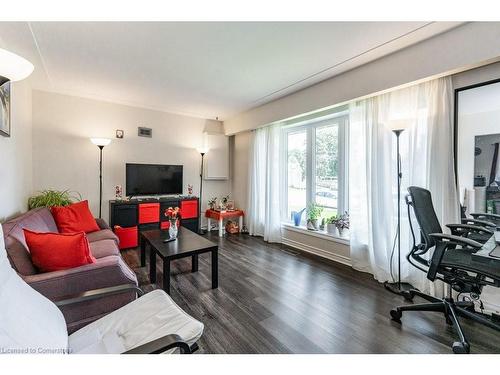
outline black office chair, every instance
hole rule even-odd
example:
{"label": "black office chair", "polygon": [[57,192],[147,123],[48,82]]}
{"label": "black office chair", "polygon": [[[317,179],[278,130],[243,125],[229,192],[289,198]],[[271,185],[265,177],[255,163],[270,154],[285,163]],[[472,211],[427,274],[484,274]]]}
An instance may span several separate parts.
{"label": "black office chair", "polygon": [[[478,262],[472,258],[472,254],[482,248],[482,244],[466,237],[471,234],[492,236],[492,232],[485,228],[467,224],[455,224],[447,225],[454,234],[450,235],[443,233],[433,206],[430,191],[417,187],[410,187],[407,200],[410,225],[414,246],[406,257],[412,265],[426,273],[429,280],[441,280],[450,285],[452,289],[460,293],[470,293],[479,296],[484,285],[490,285],[500,287],[500,261],[495,264]],[[459,336],[459,341],[453,343],[453,353],[469,353],[470,346],[465,337],[457,316],[466,317],[500,331],[500,325],[494,323],[486,316],[475,311],[473,301],[455,301],[451,296],[441,299],[428,295],[416,289],[412,289],[405,293],[406,300],[412,300],[414,296],[419,296],[431,303],[400,306],[390,311],[393,320],[401,323],[402,311],[430,311],[443,313],[448,324],[453,325]],[[421,243],[416,244],[414,231],[411,225],[410,208],[412,206],[417,221],[420,227]],[[424,257],[431,249],[434,249],[429,260]]]}
{"label": "black office chair", "polygon": [[[472,218],[467,217],[466,212],[466,207],[461,206],[461,223],[480,226],[492,231],[496,230],[500,225],[500,215],[491,214],[483,213],[475,213],[471,214]],[[484,234],[472,233],[467,237],[474,240],[481,242],[486,242],[490,238],[490,234]],[[498,219],[496,218],[498,215]]]}

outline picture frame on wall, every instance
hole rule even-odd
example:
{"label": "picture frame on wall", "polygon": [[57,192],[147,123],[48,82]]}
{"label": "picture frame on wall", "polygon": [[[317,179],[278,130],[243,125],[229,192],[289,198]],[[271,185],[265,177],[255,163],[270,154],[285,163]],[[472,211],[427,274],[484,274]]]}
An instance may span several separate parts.
{"label": "picture frame on wall", "polygon": [[11,116],[11,86],[10,81],[6,81],[0,85],[0,135],[7,137],[10,137],[11,129],[10,130]]}

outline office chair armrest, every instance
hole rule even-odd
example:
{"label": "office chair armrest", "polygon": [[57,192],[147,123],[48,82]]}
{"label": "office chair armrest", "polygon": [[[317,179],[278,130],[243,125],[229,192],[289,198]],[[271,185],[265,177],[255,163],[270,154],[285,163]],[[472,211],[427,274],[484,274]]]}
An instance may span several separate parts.
{"label": "office chair armrest", "polygon": [[475,219],[483,217],[483,218],[487,218],[495,220],[500,220],[500,216],[499,214],[483,213],[471,213],[471,216],[475,218]]}
{"label": "office chair armrest", "polygon": [[461,230],[464,230],[468,232],[482,233],[487,234],[493,235],[495,233],[494,232],[484,227],[474,225],[464,224],[447,224],[446,226],[453,232],[457,232]]}
{"label": "office chair armrest", "polygon": [[477,225],[487,227],[496,228],[496,224],[492,222],[484,220],[472,219],[468,218],[464,218],[460,221],[462,221],[462,224],[466,224]]}
{"label": "office chair armrest", "polygon": [[429,235],[434,238],[436,240],[441,241],[448,242],[455,245],[461,245],[461,246],[465,245],[472,248],[477,249],[481,248],[483,245],[476,241],[463,237],[451,235],[440,233],[434,233]]}
{"label": "office chair armrest", "polygon": [[190,354],[194,351],[179,335],[174,334],[167,335],[124,352],[123,354],[159,354],[171,349],[176,348],[180,349],[181,354]]}

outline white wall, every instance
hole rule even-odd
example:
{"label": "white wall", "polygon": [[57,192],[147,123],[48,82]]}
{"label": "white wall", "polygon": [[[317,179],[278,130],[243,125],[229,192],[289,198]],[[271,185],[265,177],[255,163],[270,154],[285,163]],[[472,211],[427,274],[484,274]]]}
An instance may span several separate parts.
{"label": "white wall", "polygon": [[436,76],[447,75],[482,65],[488,61],[498,60],[500,56],[500,22],[474,22],[469,23],[437,36],[317,84],[292,94],[237,115],[224,122],[226,134],[233,134],[251,129],[304,113],[317,110],[376,93],[402,85]]}
{"label": "white wall", "polygon": [[[34,90],[33,95],[33,190],[49,189],[69,189],[80,193],[84,199],[88,199],[94,214],[98,214],[98,148],[90,142],[89,137],[103,137],[112,138],[111,144],[103,149],[103,218],[108,219],[108,201],[114,198],[114,186],[120,184],[125,188],[125,166],[126,162],[169,164],[184,164],[184,193],[187,193],[187,184],[194,184],[194,195],[199,193],[199,184],[200,156],[194,148],[202,144],[202,133],[205,127],[205,120],[117,104],[45,92]],[[230,181],[204,181],[204,206],[208,197],[230,193]],[[153,129],[153,138],[137,137],[137,126],[149,127]],[[125,130],[125,139],[115,139],[115,129]]]}
{"label": "white wall", "polygon": [[0,137],[0,222],[4,220],[27,210],[27,200],[32,191],[32,92],[28,81],[12,83],[11,88],[11,137]]}
{"label": "white wall", "polygon": [[232,195],[236,205],[246,211],[248,207],[248,191],[249,159],[249,150],[251,137],[251,133],[250,131],[237,134],[233,137],[233,160],[232,167],[233,165],[232,176]]}

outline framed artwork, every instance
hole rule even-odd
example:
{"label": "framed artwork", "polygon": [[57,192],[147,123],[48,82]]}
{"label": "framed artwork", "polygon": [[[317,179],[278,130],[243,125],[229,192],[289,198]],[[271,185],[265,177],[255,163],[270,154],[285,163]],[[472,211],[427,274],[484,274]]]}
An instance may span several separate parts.
{"label": "framed artwork", "polygon": [[226,209],[229,210],[234,210],[235,208],[235,204],[233,200],[228,200],[226,205]]}
{"label": "framed artwork", "polygon": [[7,136],[5,137],[10,137],[10,116],[11,88],[10,81],[5,81],[0,87],[0,135]]}

